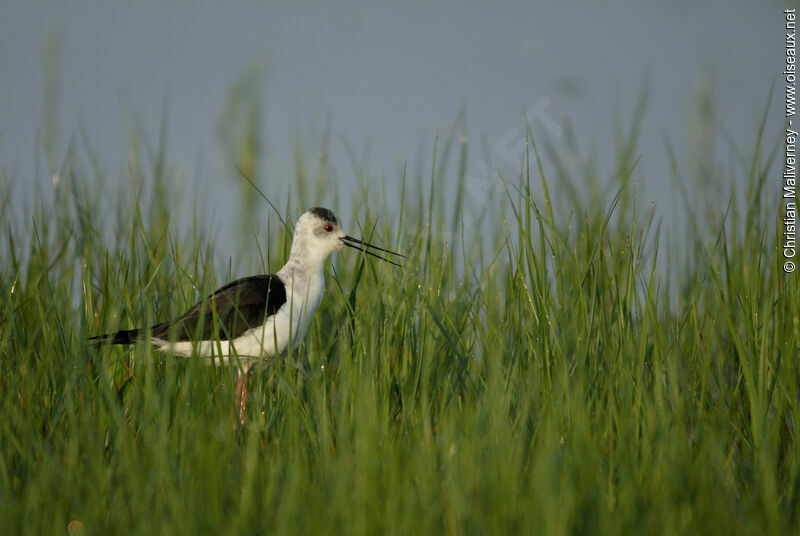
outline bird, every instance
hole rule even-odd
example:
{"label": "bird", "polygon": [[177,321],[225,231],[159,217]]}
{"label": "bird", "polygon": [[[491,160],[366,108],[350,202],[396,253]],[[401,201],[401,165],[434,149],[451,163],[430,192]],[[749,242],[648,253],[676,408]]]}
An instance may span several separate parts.
{"label": "bird", "polygon": [[246,382],[253,369],[266,367],[271,360],[282,353],[290,346],[295,347],[300,343],[323,296],[325,288],[324,265],[330,254],[345,247],[350,247],[400,267],[399,263],[376,254],[372,249],[406,259],[405,255],[373,245],[345,234],[334,212],[327,208],[313,207],[301,215],[295,226],[289,257],[284,266],[275,273],[248,276],[226,284],[173,320],[156,324],[148,329],[130,329],[89,337],[89,346],[131,345],[148,339],[158,351],[184,357],[200,356],[208,364],[237,367],[236,395],[240,421],[244,426],[247,399]]}

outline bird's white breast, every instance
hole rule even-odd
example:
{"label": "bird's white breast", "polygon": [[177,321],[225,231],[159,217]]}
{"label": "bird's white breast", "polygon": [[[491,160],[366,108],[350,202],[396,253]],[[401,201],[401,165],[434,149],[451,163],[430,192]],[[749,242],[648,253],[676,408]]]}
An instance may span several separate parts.
{"label": "bird's white breast", "polygon": [[[297,271],[286,275],[278,274],[286,286],[287,294],[287,301],[282,308],[288,308],[287,314],[290,314],[294,345],[296,346],[304,336],[313,315],[321,302],[324,291],[324,276],[321,270],[310,274]],[[287,332],[289,327],[287,322]]]}

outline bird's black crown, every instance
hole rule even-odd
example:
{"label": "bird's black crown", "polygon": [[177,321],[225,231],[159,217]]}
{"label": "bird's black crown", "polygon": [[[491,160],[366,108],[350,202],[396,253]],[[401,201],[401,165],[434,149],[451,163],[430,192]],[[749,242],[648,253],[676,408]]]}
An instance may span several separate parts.
{"label": "bird's black crown", "polygon": [[338,225],[338,221],[336,215],[330,210],[326,208],[320,207],[313,207],[308,211],[323,220],[323,221]]}

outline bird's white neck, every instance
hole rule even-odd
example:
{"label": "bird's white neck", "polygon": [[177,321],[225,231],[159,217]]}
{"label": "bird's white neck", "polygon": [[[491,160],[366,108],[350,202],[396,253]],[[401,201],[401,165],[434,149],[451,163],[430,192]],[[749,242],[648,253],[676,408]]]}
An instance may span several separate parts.
{"label": "bird's white neck", "polygon": [[296,343],[301,339],[307,328],[315,311],[321,302],[325,287],[324,274],[324,257],[318,258],[308,255],[306,250],[298,248],[294,242],[289,259],[283,267],[277,274],[286,287],[287,296],[292,305],[288,308],[293,317],[292,323],[295,331],[293,337]]}
{"label": "bird's white neck", "polygon": [[285,275],[294,277],[298,276],[307,279],[319,277],[323,277],[324,262],[327,256],[316,250],[309,248],[305,240],[301,237],[296,236],[292,244],[289,258],[284,266],[279,272]]}
{"label": "bird's white neck", "polygon": [[324,279],[324,261],[319,263],[310,263],[290,257],[286,263],[277,274],[284,276],[287,280],[298,279],[306,280],[319,279]]}

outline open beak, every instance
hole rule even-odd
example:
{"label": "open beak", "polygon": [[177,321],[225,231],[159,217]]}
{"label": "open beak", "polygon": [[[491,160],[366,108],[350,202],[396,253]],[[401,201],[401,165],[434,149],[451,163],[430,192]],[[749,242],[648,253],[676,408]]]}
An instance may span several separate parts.
{"label": "open beak", "polygon": [[403,258],[407,258],[405,255],[381,248],[355,238],[348,236],[344,236],[339,239],[347,246],[358,250],[372,256],[390,263],[401,268],[403,266],[398,263],[376,254],[366,248],[370,248]]}

